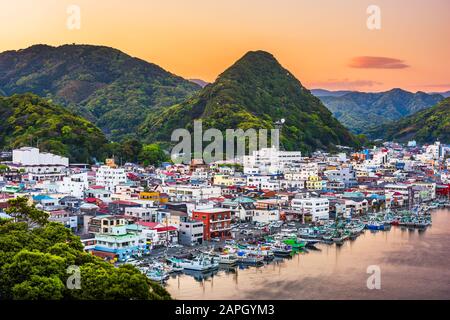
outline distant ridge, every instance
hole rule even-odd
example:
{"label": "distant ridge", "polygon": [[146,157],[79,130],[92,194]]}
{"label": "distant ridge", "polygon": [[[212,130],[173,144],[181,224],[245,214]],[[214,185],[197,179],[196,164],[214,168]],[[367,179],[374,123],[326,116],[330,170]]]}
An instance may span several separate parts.
{"label": "distant ridge", "polygon": [[324,89],[312,89],[310,90],[313,95],[319,98],[326,96],[339,97],[351,92],[356,92],[354,91],[346,90],[332,91]]}
{"label": "distant ridge", "polygon": [[203,88],[209,84],[210,84],[210,83],[200,79],[189,79],[189,81],[190,81],[197,84],[201,87]]}
{"label": "distant ridge", "polygon": [[388,91],[377,93],[351,92],[338,96],[320,96],[321,100],[337,119],[354,133],[366,133],[376,126],[391,121],[400,119],[416,112],[433,106],[445,98],[442,95],[419,92],[413,93],[397,88]]}
{"label": "distant ridge", "polygon": [[446,98],[435,106],[418,112],[400,120],[382,125],[373,130],[369,133],[372,138],[379,138],[392,141],[392,140],[404,142],[411,140],[415,140],[421,143],[432,143],[438,139],[445,144],[450,144],[450,98]]}

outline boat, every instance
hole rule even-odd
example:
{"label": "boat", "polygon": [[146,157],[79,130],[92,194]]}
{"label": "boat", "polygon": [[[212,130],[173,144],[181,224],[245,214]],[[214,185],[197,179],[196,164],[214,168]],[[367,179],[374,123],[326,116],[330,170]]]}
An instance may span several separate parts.
{"label": "boat", "polygon": [[220,254],[219,258],[218,260],[219,264],[226,265],[230,265],[228,266],[235,265],[238,261],[238,257],[234,254],[227,253],[223,254]]}
{"label": "boat", "polygon": [[304,248],[305,248],[306,244],[305,242],[300,242],[295,238],[291,238],[283,241],[284,244],[291,246],[293,250],[300,250]]}
{"label": "boat", "polygon": [[260,265],[264,263],[264,257],[262,256],[255,255],[246,253],[242,251],[238,251],[238,256],[237,254],[238,262],[243,264]]}
{"label": "boat", "polygon": [[201,254],[191,260],[183,259],[182,258],[179,262],[179,266],[183,268],[183,270],[204,271],[208,271],[216,269],[218,269],[219,265],[213,258],[204,254]]}
{"label": "boat", "polygon": [[275,243],[272,247],[272,251],[275,256],[290,256],[292,252],[292,247],[283,243],[282,243],[278,242],[280,243]]}
{"label": "boat", "polygon": [[158,282],[162,282],[168,279],[170,277],[169,276],[168,272],[166,272],[161,264],[157,263],[157,264],[150,266],[145,273],[147,277],[151,280]]}
{"label": "boat", "polygon": [[366,228],[370,230],[384,230],[384,223],[376,222],[378,221],[371,220],[366,224]]}
{"label": "boat", "polygon": [[168,264],[172,267],[172,272],[180,272],[184,270],[184,267],[181,265],[182,259],[178,259],[174,257],[175,258],[167,259]]}

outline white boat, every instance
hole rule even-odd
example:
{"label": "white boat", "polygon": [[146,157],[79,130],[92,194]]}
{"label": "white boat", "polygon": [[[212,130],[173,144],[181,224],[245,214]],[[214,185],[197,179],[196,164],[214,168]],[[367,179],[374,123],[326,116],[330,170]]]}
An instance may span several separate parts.
{"label": "white boat", "polygon": [[149,279],[158,282],[162,282],[168,279],[169,277],[168,273],[163,269],[162,269],[160,265],[157,265],[152,267],[147,270],[146,275]]}
{"label": "white boat", "polygon": [[241,263],[246,264],[259,265],[264,263],[264,258],[265,257],[256,255],[248,254],[242,251],[239,251],[238,254],[238,261]]}
{"label": "white boat", "polygon": [[234,254],[221,254],[219,257],[219,264],[231,265],[235,265],[237,263],[238,259],[236,255]]}
{"label": "white boat", "polygon": [[187,260],[187,259],[180,260],[179,264],[184,270],[203,271],[207,271],[211,270],[218,269],[219,265],[217,262],[215,262],[213,257],[210,257],[203,254],[201,254],[191,260]]}

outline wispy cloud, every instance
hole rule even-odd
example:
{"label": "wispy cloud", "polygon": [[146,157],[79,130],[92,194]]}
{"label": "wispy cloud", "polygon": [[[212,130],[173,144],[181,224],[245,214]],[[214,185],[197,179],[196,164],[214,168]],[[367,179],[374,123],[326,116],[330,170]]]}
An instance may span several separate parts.
{"label": "wispy cloud", "polygon": [[348,67],[355,68],[380,69],[402,69],[410,67],[402,60],[394,58],[385,57],[363,56],[358,57],[354,57],[350,62]]}
{"label": "wispy cloud", "polygon": [[345,78],[347,79],[329,79],[325,81],[310,83],[308,87],[315,88],[320,88],[335,89],[333,90],[339,89],[343,89],[354,90],[365,87],[371,87],[381,85],[384,83],[370,80],[352,80]]}

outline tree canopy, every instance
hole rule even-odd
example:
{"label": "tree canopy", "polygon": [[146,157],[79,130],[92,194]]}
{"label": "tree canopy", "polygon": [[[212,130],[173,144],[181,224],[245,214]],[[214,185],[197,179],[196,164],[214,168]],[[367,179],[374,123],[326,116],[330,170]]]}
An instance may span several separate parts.
{"label": "tree canopy", "polygon": [[[12,220],[0,220],[0,300],[13,299],[37,300],[82,299],[122,300],[135,299],[170,299],[170,295],[163,287],[151,281],[134,267],[130,265],[123,265],[118,268],[84,251],[80,239],[60,223],[51,222],[35,227],[31,227],[26,222]],[[37,213],[38,209],[31,207],[27,208],[22,199],[12,204],[15,208],[13,213],[24,210],[19,217],[26,220],[38,216],[39,220],[45,215]],[[74,274],[71,270],[78,272],[80,281],[78,289],[68,285],[71,281]]]}

